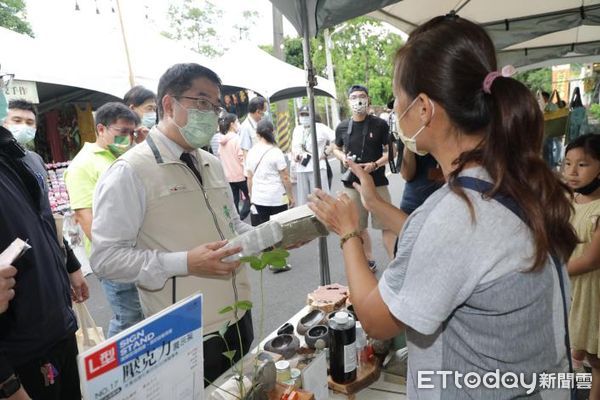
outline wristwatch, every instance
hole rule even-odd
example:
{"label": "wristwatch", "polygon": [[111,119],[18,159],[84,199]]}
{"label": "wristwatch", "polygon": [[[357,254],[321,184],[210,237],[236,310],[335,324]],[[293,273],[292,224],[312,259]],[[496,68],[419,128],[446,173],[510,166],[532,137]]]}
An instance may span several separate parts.
{"label": "wristwatch", "polygon": [[8,398],[15,394],[21,387],[21,383],[18,377],[14,375],[10,377],[0,385],[0,398]]}

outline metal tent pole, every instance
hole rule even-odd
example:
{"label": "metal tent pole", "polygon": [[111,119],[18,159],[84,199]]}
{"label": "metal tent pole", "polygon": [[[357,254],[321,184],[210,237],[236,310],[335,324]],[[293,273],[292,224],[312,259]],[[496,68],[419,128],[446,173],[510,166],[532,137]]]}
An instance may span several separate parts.
{"label": "metal tent pole", "polygon": [[[301,17],[303,29],[303,49],[305,68],[307,72],[307,93],[311,125],[310,125],[312,141],[312,150],[313,174],[316,188],[322,188],[322,184],[320,174],[320,164],[317,140],[315,118],[315,109],[314,88],[317,83],[316,78],[311,59],[310,44],[310,39],[308,21],[308,17],[307,0],[301,0]],[[321,237],[318,239],[319,247],[319,255],[320,275],[321,285],[331,284],[328,255],[327,242],[327,237]]]}

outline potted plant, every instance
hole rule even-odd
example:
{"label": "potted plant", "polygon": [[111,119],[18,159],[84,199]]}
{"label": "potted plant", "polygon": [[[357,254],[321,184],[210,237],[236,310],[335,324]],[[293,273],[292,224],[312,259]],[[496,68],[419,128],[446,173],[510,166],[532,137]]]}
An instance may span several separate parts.
{"label": "potted plant", "polygon": [[[244,372],[244,358],[242,354],[239,362],[235,363],[236,350],[230,350],[227,341],[224,336],[229,326],[231,321],[227,321],[218,333],[206,336],[204,341],[214,337],[220,337],[224,342],[227,349],[223,354],[230,362],[232,371],[234,372],[237,389],[235,392],[217,386],[218,389],[226,393],[232,398],[243,400],[248,400],[267,399],[266,392],[269,388],[265,388],[260,380],[259,369],[261,365],[259,360],[255,357],[253,362],[252,372],[249,379]],[[264,252],[258,256],[247,256],[240,259],[241,263],[248,263],[249,266],[260,273],[260,298],[259,321],[259,338],[264,337],[264,297],[263,272],[266,267],[270,265],[276,268],[284,268],[287,264],[287,258],[290,254],[286,250],[280,249],[275,249]],[[219,311],[220,314],[226,314],[231,313],[234,321],[239,320],[239,311],[247,311],[253,308],[252,302],[245,300],[240,300],[226,307]],[[238,327],[238,338],[241,349],[242,345],[241,334]],[[257,354],[261,352],[260,343]],[[214,385],[212,381],[207,383]]]}

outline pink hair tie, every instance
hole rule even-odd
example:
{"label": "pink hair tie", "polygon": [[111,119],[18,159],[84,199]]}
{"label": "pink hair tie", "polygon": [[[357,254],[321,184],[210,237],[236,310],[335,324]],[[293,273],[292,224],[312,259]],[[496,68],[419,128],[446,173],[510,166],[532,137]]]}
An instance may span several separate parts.
{"label": "pink hair tie", "polygon": [[491,94],[491,87],[495,79],[500,76],[505,77],[511,77],[517,70],[511,65],[507,65],[502,68],[500,72],[496,71],[489,72],[484,79],[482,87],[483,91],[488,94]]}

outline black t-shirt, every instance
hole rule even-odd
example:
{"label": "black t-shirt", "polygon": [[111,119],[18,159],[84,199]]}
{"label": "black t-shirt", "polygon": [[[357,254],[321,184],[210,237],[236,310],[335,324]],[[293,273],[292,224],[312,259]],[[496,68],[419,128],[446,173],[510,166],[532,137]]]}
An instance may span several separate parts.
{"label": "black t-shirt", "polygon": [[[356,162],[360,163],[373,162],[382,157],[384,148],[388,143],[389,127],[386,121],[380,118],[370,115],[363,121],[359,122],[353,121],[351,134],[348,137],[348,125],[350,120],[344,120],[336,127],[336,145],[344,150],[346,154],[356,155]],[[376,186],[385,186],[389,183],[385,175],[385,167],[383,166],[371,173]],[[351,187],[353,182],[358,182],[358,178],[353,175],[351,181],[343,183],[347,187]],[[368,124],[365,137],[363,135],[365,124]]]}

